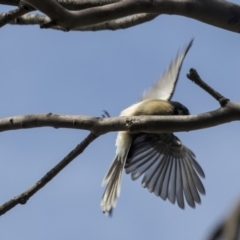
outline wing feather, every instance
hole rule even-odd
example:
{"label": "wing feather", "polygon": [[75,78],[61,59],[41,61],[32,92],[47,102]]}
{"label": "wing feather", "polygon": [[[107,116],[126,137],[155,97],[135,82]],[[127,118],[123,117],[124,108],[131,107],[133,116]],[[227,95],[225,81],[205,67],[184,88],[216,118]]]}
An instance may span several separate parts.
{"label": "wing feather", "polygon": [[177,175],[176,170],[177,172],[177,162],[176,158],[173,158],[172,161],[172,165],[170,178],[168,186],[168,198],[170,202],[174,204],[176,199],[176,179]]}
{"label": "wing feather", "polygon": [[178,205],[181,209],[185,209],[184,208],[185,203],[184,205],[183,190],[182,192],[183,186],[181,174],[181,167],[179,159],[177,159],[177,168],[176,185],[176,197]]}
{"label": "wing feather", "polygon": [[194,153],[182,144],[180,140],[172,133],[164,134],[158,134],[142,133],[133,137],[133,142],[128,155],[125,167],[126,173],[131,173],[133,181],[143,175],[142,186],[152,192],[157,196],[159,196],[164,200],[168,199],[173,204],[177,201],[179,207],[183,209],[184,207],[184,197],[189,206],[194,208],[196,203],[201,203],[201,199],[199,193],[205,194],[205,190],[199,176],[204,177],[205,175],[201,167],[196,161]]}
{"label": "wing feather", "polygon": [[183,61],[187,53],[191,47],[194,39],[191,39],[187,46],[181,51],[177,54],[175,58],[171,63],[170,65],[161,77],[154,83],[152,87],[144,92],[142,98],[140,99],[141,101],[150,98],[156,99],[169,100],[171,99],[173,94],[174,94],[175,88],[179,77],[179,73],[180,73]]}

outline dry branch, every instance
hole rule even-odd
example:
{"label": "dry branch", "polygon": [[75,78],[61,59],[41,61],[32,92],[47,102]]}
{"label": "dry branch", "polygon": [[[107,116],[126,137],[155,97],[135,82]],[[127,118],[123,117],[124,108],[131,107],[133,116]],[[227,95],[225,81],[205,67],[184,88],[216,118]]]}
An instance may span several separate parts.
{"label": "dry branch", "polygon": [[[142,14],[152,14],[156,16],[161,14],[178,15],[187,17],[227,30],[239,33],[240,31],[240,5],[222,0],[185,0],[181,1],[175,0],[156,0],[152,1],[146,0],[126,0],[118,1],[114,0],[98,1],[88,0],[90,1],[51,0],[27,0],[28,3],[43,13],[51,19],[49,22],[43,24],[41,27],[70,30],[81,30],[81,28],[86,28],[83,30],[90,30],[117,29],[122,28],[122,22],[121,18],[129,17],[133,15]],[[10,0],[8,5],[13,5],[19,3],[19,1]],[[0,4],[7,4],[7,0],[0,0]],[[124,28],[134,26],[134,24],[125,24]],[[37,23],[38,15],[36,15],[35,23]],[[149,22],[150,15],[145,19]],[[143,18],[139,23],[146,22]],[[102,27],[97,27],[100,23]],[[68,9],[74,10],[76,11],[71,11]],[[114,29],[112,26],[114,22]]]}
{"label": "dry branch", "polygon": [[123,117],[101,118],[91,117],[87,116],[71,115],[43,114],[37,114],[21,116],[16,116],[0,119],[0,131],[18,130],[23,129],[43,127],[65,128],[87,130],[100,135],[109,132],[120,131],[143,132],[154,132],[158,131],[167,132],[176,132],[189,131],[212,127],[222,124],[240,120],[240,103],[228,102],[224,107],[213,111],[195,115],[183,116],[145,116]]}
{"label": "dry branch", "polygon": [[[144,13],[140,14],[137,14],[118,19],[103,23],[92,25],[90,26],[77,28],[71,30],[78,31],[92,31],[109,30],[113,30],[124,29],[138,25],[152,20],[158,16],[158,14],[149,14]],[[0,14],[0,27],[8,23],[14,25],[42,25],[47,24],[50,20],[50,18],[46,16],[38,14],[26,14],[23,16],[18,17],[13,20],[14,19],[9,19],[5,20],[6,18],[6,14]],[[52,29],[59,30],[66,30],[58,26],[52,26]]]}
{"label": "dry branch", "polygon": [[[106,5],[109,4],[121,1],[119,0],[56,0],[59,4],[70,10],[79,10],[93,7]],[[13,6],[19,6],[20,2],[24,2],[20,0],[0,0],[0,4],[8,5]]]}
{"label": "dry branch", "polygon": [[34,8],[27,4],[20,4],[18,8],[10,11],[6,13],[2,14],[0,14],[0,27],[2,27],[7,24],[12,22],[13,23],[17,24],[18,20],[18,18],[25,14],[30,12],[34,10]]}
{"label": "dry branch", "polygon": [[187,77],[204,90],[219,102],[220,106],[224,107],[227,103],[230,100],[226,98],[218,92],[212,88],[205,82],[201,79],[198,73],[195,69],[192,68],[187,75]]}

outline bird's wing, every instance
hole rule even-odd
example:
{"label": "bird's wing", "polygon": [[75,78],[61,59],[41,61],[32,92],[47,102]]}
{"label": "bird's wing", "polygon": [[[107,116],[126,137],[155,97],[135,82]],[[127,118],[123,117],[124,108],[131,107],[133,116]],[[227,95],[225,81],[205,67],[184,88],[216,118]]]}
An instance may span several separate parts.
{"label": "bird's wing", "polygon": [[144,92],[142,97],[140,101],[150,98],[166,100],[170,100],[175,90],[176,85],[182,65],[184,59],[188,51],[191,47],[194,39],[191,39],[187,46],[183,50],[179,52],[168,68],[164,73],[155,83],[152,87]]}
{"label": "bird's wing", "polygon": [[190,206],[194,208],[196,203],[202,202],[198,193],[205,194],[205,189],[198,175],[204,178],[205,176],[203,170],[197,162],[194,153],[181,143],[181,142],[176,136],[171,133],[167,134],[146,134],[142,133],[137,135],[134,139],[128,155],[128,158],[125,167],[126,173],[130,173],[133,180],[138,179],[143,173],[142,185],[144,188],[148,188],[149,192],[154,192],[156,196],[160,196],[164,200],[168,198],[171,203],[175,203],[176,199],[180,208],[184,209],[184,201],[183,194],[187,202]]}

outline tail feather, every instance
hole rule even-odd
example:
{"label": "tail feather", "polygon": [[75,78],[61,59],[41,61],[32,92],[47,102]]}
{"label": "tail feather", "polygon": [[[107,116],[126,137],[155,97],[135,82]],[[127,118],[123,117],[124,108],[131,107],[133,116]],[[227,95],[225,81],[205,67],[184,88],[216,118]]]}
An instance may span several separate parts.
{"label": "tail feather", "polygon": [[120,194],[122,175],[128,153],[131,146],[132,138],[131,134],[127,132],[119,132],[116,141],[116,145],[117,147],[116,152],[116,156],[113,161],[108,171],[103,180],[102,185],[106,185],[106,188],[102,197],[101,206],[103,212],[106,213],[110,213],[111,215],[112,208],[116,206],[117,198],[118,198]]}
{"label": "tail feather", "polygon": [[108,171],[104,177],[102,182],[101,186],[106,186],[109,182],[111,178],[114,173],[116,168],[117,168],[118,160],[117,161],[117,156],[116,156],[111,164],[111,165]]}
{"label": "tail feather", "polygon": [[102,197],[101,206],[102,210],[104,213],[111,212],[112,208],[116,206],[117,198],[118,198],[120,194],[122,175],[126,159],[126,157],[123,158],[117,155],[114,160],[109,170],[104,178],[103,183],[105,185],[107,185],[103,195]]}

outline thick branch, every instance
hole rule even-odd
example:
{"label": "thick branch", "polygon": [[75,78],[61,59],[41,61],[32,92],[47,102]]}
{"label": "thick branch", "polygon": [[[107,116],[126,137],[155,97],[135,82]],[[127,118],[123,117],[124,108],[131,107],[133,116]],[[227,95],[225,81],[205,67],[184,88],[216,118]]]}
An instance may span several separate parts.
{"label": "thick branch", "polygon": [[58,25],[66,29],[74,29],[109,21],[135,14],[142,13],[165,14],[172,14],[184,16],[198,20],[224,29],[236,32],[240,32],[240,6],[236,4],[221,0],[187,0],[183,1],[173,0],[157,0],[153,1],[145,0],[125,0],[103,6],[90,8],[84,10],[71,12],[66,9],[54,0],[27,0],[28,3],[45,14],[54,22],[45,27],[56,25]]}
{"label": "thick branch", "polygon": [[15,9],[3,14],[0,14],[0,27],[1,27],[7,24],[12,22],[17,23],[17,19],[23,15],[30,12],[34,10],[34,8],[27,4],[20,4],[20,6],[16,9]]}
{"label": "thick branch", "polygon": [[[121,1],[119,0],[56,0],[59,4],[70,10],[79,10],[93,7],[106,5],[109,4]],[[20,0],[0,0],[0,4],[16,6],[19,6],[19,3],[22,1]]]}
{"label": "thick branch", "polygon": [[98,6],[101,6],[113,3],[119,2],[121,0],[57,0],[58,3],[66,8],[70,10],[79,10],[83,9],[90,8]]}
{"label": "thick branch", "polygon": [[124,29],[138,25],[152,20],[158,16],[158,14],[154,14],[140,13],[141,14],[137,14],[114,20],[107,22],[80,28],[75,29],[75,30],[86,31],[90,31],[109,30],[113,30]]}
{"label": "thick branch", "polygon": [[[149,14],[141,13],[143,14],[138,14],[115,20],[86,27],[77,28],[71,30],[82,31],[90,31],[109,30],[114,30],[123,29],[135,26],[152,20],[158,16],[157,14]],[[50,21],[49,17],[43,15],[35,14],[25,14],[24,16],[18,17],[13,20],[8,19],[8,23],[15,25],[40,25],[48,23]],[[3,17],[5,17],[5,14],[0,14],[0,28],[1,26],[1,22],[2,22],[6,23]],[[58,30],[63,30],[61,27],[57,26],[53,26],[52,28]]]}
{"label": "thick branch", "polygon": [[[43,17],[28,21],[20,20],[19,24],[32,24],[43,24],[44,27],[51,27],[55,29],[76,30],[90,30],[117,29],[129,27],[137,25],[129,23],[123,24],[121,18],[142,13],[158,15],[163,14],[171,14],[179,15],[195,19],[205,23],[231,31],[239,33],[240,29],[240,5],[222,0],[185,0],[181,1],[173,0],[157,0],[153,1],[143,0],[125,0],[121,1],[117,0],[85,0],[81,1],[77,0],[40,0],[27,0],[30,4],[47,15],[52,20],[49,22],[43,21]],[[0,0],[0,4],[18,5],[20,1],[18,0]],[[149,15],[146,20],[141,19],[143,22],[151,20]],[[67,9],[77,11],[71,12],[67,10]],[[118,19],[119,25],[116,23]],[[93,27],[89,27],[92,25],[96,25]],[[109,24],[103,24],[107,22]]]}
{"label": "thick branch", "polygon": [[189,131],[211,127],[230,122],[240,120],[240,103],[228,102],[225,106],[214,111],[195,115],[185,116],[144,116],[124,117],[102,118],[98,118],[85,116],[69,115],[41,114],[9,117],[0,119],[0,131],[4,131],[22,129],[43,127],[66,128],[87,130],[100,135],[108,132],[119,131],[144,132],[172,132]]}
{"label": "thick branch", "polygon": [[195,69],[190,69],[188,76],[194,82],[218,101],[220,102],[221,108],[214,111],[201,114],[185,116],[141,116],[106,118],[99,118],[84,116],[58,115],[50,113],[48,114],[38,114],[34,115],[18,116],[0,119],[0,132],[4,131],[21,129],[43,127],[66,128],[88,130],[94,134],[99,135],[114,131],[146,132],[165,132],[163,133],[171,132],[188,131],[206,128],[216,126],[228,122],[240,120],[240,103],[231,102],[215,90],[202,80]]}
{"label": "thick branch", "polygon": [[17,6],[19,5],[20,1],[21,0],[0,0],[0,4],[8,5]]}
{"label": "thick branch", "polygon": [[8,211],[12,209],[14,207],[19,204],[25,204],[31,196],[32,196],[42,188],[49,182],[64,168],[73,160],[80,154],[84,151],[89,144],[97,138],[97,137],[98,136],[91,133],[65,157],[53,168],[48,172],[38,181],[30,188],[23,193],[18,196],[17,196],[0,206],[0,216],[4,214]]}
{"label": "thick branch", "polygon": [[[31,24],[31,25],[35,24],[40,25],[45,24],[51,20],[47,16],[43,16],[38,14],[25,15],[26,13],[36,10],[32,7],[28,6],[24,1],[16,0],[0,0],[0,4],[18,6],[18,8],[5,13],[0,13],[0,28],[9,23],[17,25],[27,25]],[[64,7],[69,10],[80,10],[93,7],[100,6],[112,3],[118,2],[120,0],[64,0],[57,0],[58,3]],[[112,21],[106,29],[113,29],[124,28],[134,26],[134,24],[128,23],[124,23],[121,21],[118,28]],[[98,30],[103,30],[103,26],[96,26],[93,30],[94,32],[100,28],[102,28]],[[52,29],[62,30],[62,27],[56,26]],[[139,24],[143,22],[152,20],[153,18],[149,19],[149,16],[147,20],[137,23]],[[81,30],[80,28],[75,30]],[[89,29],[88,30],[89,31],[93,29]],[[88,29],[83,30],[86,31]]]}

